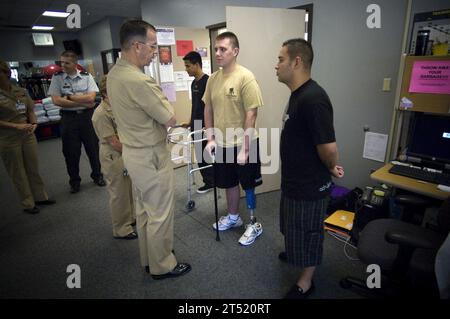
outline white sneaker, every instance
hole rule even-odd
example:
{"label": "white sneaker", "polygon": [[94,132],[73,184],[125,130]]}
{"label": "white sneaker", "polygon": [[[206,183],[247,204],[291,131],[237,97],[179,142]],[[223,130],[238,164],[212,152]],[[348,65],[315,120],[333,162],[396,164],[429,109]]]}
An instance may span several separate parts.
{"label": "white sneaker", "polygon": [[[229,216],[231,215],[227,215],[225,216],[221,216],[218,222],[219,226],[218,228],[220,232],[221,231],[227,230],[231,228],[238,227],[242,226],[243,222],[240,216],[239,215],[237,220],[232,220]],[[213,226],[214,229],[217,229],[216,223],[214,223]]]}
{"label": "white sneaker", "polygon": [[246,225],[246,230],[239,240],[240,244],[245,246],[249,245],[253,243],[257,237],[261,235],[263,230],[262,227],[261,223],[256,222],[258,223],[250,224]]}

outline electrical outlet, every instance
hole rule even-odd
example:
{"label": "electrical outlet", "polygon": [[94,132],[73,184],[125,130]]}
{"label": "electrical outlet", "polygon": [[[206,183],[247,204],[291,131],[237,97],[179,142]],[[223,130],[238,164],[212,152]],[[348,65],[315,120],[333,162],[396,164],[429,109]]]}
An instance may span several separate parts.
{"label": "electrical outlet", "polygon": [[382,90],[385,91],[389,91],[391,90],[390,85],[391,87],[391,78],[384,78],[383,82],[383,86]]}

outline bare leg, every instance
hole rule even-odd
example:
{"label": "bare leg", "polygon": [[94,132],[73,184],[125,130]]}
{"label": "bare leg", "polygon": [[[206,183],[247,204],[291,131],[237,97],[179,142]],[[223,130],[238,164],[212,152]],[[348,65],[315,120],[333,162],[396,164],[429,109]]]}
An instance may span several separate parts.
{"label": "bare leg", "polygon": [[300,277],[297,283],[297,287],[298,286],[305,292],[309,290],[311,286],[312,280],[315,270],[316,267],[307,267],[303,269],[300,275]]}
{"label": "bare leg", "polygon": [[227,206],[229,214],[238,214],[239,206],[240,192],[239,185],[236,186],[231,188],[226,189]]}

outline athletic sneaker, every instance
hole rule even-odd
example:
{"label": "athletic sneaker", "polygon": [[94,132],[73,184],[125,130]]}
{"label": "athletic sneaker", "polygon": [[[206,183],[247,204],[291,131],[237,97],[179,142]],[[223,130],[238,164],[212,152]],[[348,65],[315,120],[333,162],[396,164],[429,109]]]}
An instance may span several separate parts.
{"label": "athletic sneaker", "polygon": [[246,230],[239,240],[240,244],[245,246],[249,245],[253,243],[257,237],[261,235],[263,230],[262,227],[261,223],[256,222],[258,223],[250,224],[246,225]]}
{"label": "athletic sneaker", "polygon": [[212,190],[213,188],[213,186],[205,184],[204,186],[200,187],[197,189],[197,193],[201,194],[206,193]]}
{"label": "athletic sneaker", "polygon": [[[235,220],[231,219],[229,214],[226,216],[221,216],[218,222],[219,226],[219,231],[222,231],[227,230],[231,228],[238,227],[242,226],[243,222],[240,216]],[[217,229],[216,224],[215,222],[213,225],[214,230],[215,229]]]}

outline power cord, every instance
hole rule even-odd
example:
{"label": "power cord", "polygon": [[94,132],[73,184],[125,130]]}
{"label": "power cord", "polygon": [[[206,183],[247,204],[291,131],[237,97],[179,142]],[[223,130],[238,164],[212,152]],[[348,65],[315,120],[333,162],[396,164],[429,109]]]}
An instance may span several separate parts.
{"label": "power cord", "polygon": [[350,241],[350,237],[346,239],[345,239],[338,235],[332,232],[327,230],[327,233],[339,241],[344,243],[344,245],[343,249],[344,253],[347,258],[348,259],[352,261],[359,261],[359,258],[354,258],[350,256],[349,255],[347,252],[347,246],[349,246],[356,250],[357,250],[357,247],[351,244]]}

